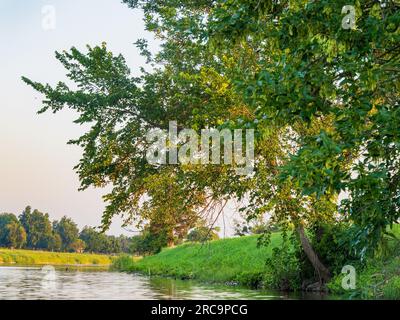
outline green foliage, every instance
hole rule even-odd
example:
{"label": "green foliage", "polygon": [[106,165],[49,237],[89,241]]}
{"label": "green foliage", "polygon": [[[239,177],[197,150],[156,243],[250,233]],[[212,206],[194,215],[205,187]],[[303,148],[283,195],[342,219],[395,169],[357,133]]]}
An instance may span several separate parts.
{"label": "green foliage", "polygon": [[[92,48],[88,46],[88,54],[83,53],[76,48],[56,54],[57,58],[67,70],[68,76],[80,89],[73,92],[65,83],[60,83],[54,88],[23,78],[26,83],[48,97],[40,112],[49,110],[56,112],[68,107],[73,109],[80,115],[75,123],[91,125],[91,129],[81,137],[69,142],[83,147],[84,151],[83,157],[76,167],[81,181],[81,190],[90,186],[103,187],[108,184],[113,184],[112,192],[103,198],[109,203],[104,213],[102,222],[103,232],[107,229],[114,215],[123,212],[130,212],[129,222],[135,221],[139,226],[145,221],[151,221],[165,229],[168,228],[170,234],[178,234],[182,239],[188,230],[194,226],[197,218],[193,209],[204,203],[203,193],[193,188],[189,197],[181,178],[181,170],[177,167],[168,167],[158,170],[147,163],[145,150],[147,146],[146,135],[149,129],[160,128],[167,128],[169,120],[182,120],[179,124],[184,123],[186,116],[182,116],[172,107],[166,109],[164,100],[168,93],[164,91],[166,87],[175,93],[182,88],[173,89],[173,82],[184,83],[185,79],[172,79],[170,75],[159,73],[153,75],[145,74],[139,78],[132,77],[123,57],[113,55],[104,45]],[[179,93],[181,98],[185,96]]]}
{"label": "green foliage", "polygon": [[204,226],[200,226],[190,231],[187,237],[187,241],[196,242],[203,242],[215,240],[219,239],[218,233],[215,231],[218,231],[218,228],[212,228]]}
{"label": "green foliage", "polygon": [[113,251],[116,252],[129,253],[129,249],[131,244],[132,238],[129,237],[124,235],[120,235],[116,240],[118,242],[118,246],[120,250],[118,251]]}
{"label": "green foliage", "polygon": [[125,271],[130,269],[132,266],[134,262],[134,258],[131,256],[127,255],[123,255],[114,260],[111,269],[112,267],[112,270],[122,271],[125,270]]}
{"label": "green foliage", "polygon": [[63,246],[63,244],[61,236],[57,233],[53,232],[52,234],[48,236],[47,241],[47,249],[51,251],[61,251]]}
{"label": "green foliage", "polygon": [[85,243],[84,241],[80,239],[76,239],[75,241],[69,244],[69,247],[70,251],[79,253],[83,253],[85,248]]}
{"label": "green foliage", "polygon": [[22,248],[26,243],[27,236],[25,230],[20,224],[21,223],[13,221],[5,226],[5,244],[7,247],[14,248]]}
{"label": "green foliage", "polygon": [[[353,249],[352,241],[354,241],[354,235],[355,231],[353,226],[340,222],[328,224],[322,222],[314,225],[309,231],[310,236],[313,247],[320,258],[333,274],[337,274],[341,272],[344,265],[353,265],[360,262],[356,254]],[[307,262],[303,256],[304,263],[308,263]]]}
{"label": "green foliage", "polygon": [[11,223],[17,223],[18,221],[17,217],[13,214],[9,213],[1,213],[0,216],[0,246],[7,246],[7,232],[8,234],[6,227],[8,225]]}
{"label": "green foliage", "polygon": [[[293,139],[294,150],[280,168],[282,181],[278,185],[288,181],[298,188],[303,199],[308,196],[331,196],[345,190],[350,196],[342,203],[342,213],[363,229],[358,235],[363,246],[359,250],[373,250],[379,242],[386,227],[399,219],[399,107],[399,76],[398,69],[400,53],[398,43],[399,4],[391,1],[384,6],[368,1],[359,1],[354,4],[357,11],[357,29],[351,31],[341,28],[341,6],[348,4],[344,1],[298,1],[294,3],[287,1],[265,1],[265,5],[257,5],[258,10],[253,10],[256,2],[233,0],[217,2],[211,8],[209,23],[216,45],[220,50],[227,42],[231,45],[249,43],[255,47],[257,52],[255,72],[236,77],[237,88],[244,94],[248,103],[256,108],[258,122],[266,126],[278,123],[280,127],[289,126],[299,135]],[[296,124],[313,126],[317,121],[324,121],[330,118],[330,123],[307,133],[296,130]],[[314,217],[307,215],[306,221]]]}
{"label": "green foliage", "polygon": [[301,271],[301,266],[296,249],[300,245],[294,246],[286,239],[281,247],[274,248],[272,255],[266,262],[266,275],[264,281],[264,285],[269,288],[287,291],[296,290],[300,290],[302,285]]}
{"label": "green foliage", "polygon": [[166,232],[158,234],[146,231],[141,235],[133,237],[131,243],[130,252],[136,255],[150,255],[159,253],[162,249],[168,245],[168,238]]}
{"label": "green foliage", "polygon": [[[397,294],[398,276],[400,261],[399,251],[400,245],[399,239],[386,236],[387,241],[381,243],[379,247],[385,246],[385,250],[380,250],[381,254],[366,258],[363,264],[357,263],[353,264],[356,270],[356,290],[344,290],[342,287],[343,274],[337,274],[328,285],[331,292],[335,294],[339,294],[350,299],[395,299]],[[400,229],[398,223],[389,231],[397,237],[400,235]]]}
{"label": "green foliage", "polygon": [[104,251],[106,240],[106,236],[92,228],[85,226],[87,227],[84,227],[80,234],[80,239],[84,241],[86,245],[86,251],[89,252],[99,252]]}
{"label": "green foliage", "polygon": [[62,250],[67,251],[71,249],[72,249],[70,245],[75,244],[75,246],[79,236],[79,230],[76,223],[72,221],[73,220],[69,218],[65,216],[63,217],[62,217],[60,221],[54,221],[53,224],[53,230],[61,237],[62,243]]}
{"label": "green foliage", "polygon": [[106,235],[96,231],[93,228],[85,227],[80,234],[76,223],[71,219],[65,216],[59,221],[55,221],[51,224],[48,214],[44,214],[36,210],[32,211],[30,207],[27,207],[20,216],[20,220],[13,214],[0,214],[0,247],[38,249],[53,251],[57,252],[61,251],[82,252],[86,249],[87,252],[96,253],[112,254],[124,252],[129,253],[131,238],[122,235],[118,237]]}
{"label": "green foliage", "polygon": [[27,247],[33,249],[44,249],[48,247],[49,241],[53,235],[52,230],[52,226],[47,213],[45,214],[37,210],[31,211],[31,207],[27,207],[19,217],[20,222],[26,231],[27,235]]}
{"label": "green foliage", "polygon": [[248,217],[244,216],[234,220],[234,234],[238,236],[253,235],[257,234],[260,235],[266,234],[270,232],[277,232],[280,228],[276,225],[272,225],[266,221],[263,216],[255,217],[251,217],[253,216]]}
{"label": "green foliage", "polygon": [[[126,5],[144,10],[146,28],[163,42],[160,52],[151,56],[144,41],[137,42],[139,49],[154,67],[150,73],[143,70],[138,78],[132,76],[122,56],[113,55],[105,45],[90,47],[84,53],[75,48],[55,55],[78,90],[72,90],[63,82],[53,87],[22,78],[25,82],[44,96],[40,112],[50,111],[55,112],[68,108],[78,113],[76,123],[89,125],[91,129],[72,143],[83,147],[83,156],[76,168],[83,188],[111,186],[111,192],[103,198],[108,202],[102,221],[104,230],[108,228],[114,215],[125,214],[125,223],[151,222],[156,234],[166,230],[167,242],[182,240],[188,231],[196,225],[201,209],[230,198],[248,199],[242,211],[251,219],[270,212],[271,222],[287,230],[291,227],[308,229],[317,222],[331,223],[335,221],[339,193],[346,195],[340,206],[339,214],[354,226],[354,241],[349,242],[353,250],[364,259],[377,249],[387,228],[400,219],[400,181],[399,34],[400,8],[397,1],[388,1],[384,7],[375,1],[362,0],[354,2],[357,14],[356,29],[346,30],[340,26],[343,18],[341,10],[347,1],[318,1],[170,0],[125,0]],[[234,166],[150,166],[145,159],[146,133],[149,129],[166,129],[170,120],[178,121],[181,126],[199,131],[203,127],[256,129],[256,168],[253,177],[241,177],[234,173]],[[322,253],[336,270],[335,253],[324,246],[329,240],[336,241],[334,230],[321,246]],[[28,231],[28,244],[36,241]]]}
{"label": "green foliage", "polygon": [[85,243],[85,252],[112,253],[118,253],[123,252],[128,253],[131,241],[131,239],[124,236],[117,237],[113,236],[108,236],[103,233],[97,231],[93,228],[85,226],[82,230],[79,235],[79,239]]}

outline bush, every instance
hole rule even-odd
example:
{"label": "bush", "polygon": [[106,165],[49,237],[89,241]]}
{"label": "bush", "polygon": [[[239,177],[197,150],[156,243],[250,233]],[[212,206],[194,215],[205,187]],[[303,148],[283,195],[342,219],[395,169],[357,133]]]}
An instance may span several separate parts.
{"label": "bush", "polygon": [[191,230],[187,237],[187,240],[193,242],[203,242],[220,239],[219,238],[218,234],[216,231],[218,230],[207,228],[209,227],[198,227],[192,230]]}
{"label": "bush", "polygon": [[151,255],[156,254],[160,252],[162,248],[167,246],[168,242],[166,234],[163,232],[159,234],[150,233],[149,231],[145,231],[142,235],[133,237],[130,248],[130,253],[137,255]]}
{"label": "bush", "polygon": [[[313,267],[302,248],[296,233],[292,233],[285,241],[281,248],[275,248],[271,257],[267,262],[267,274],[265,277],[265,286],[275,289],[282,290],[294,290],[303,289],[309,284],[320,281]],[[357,266],[358,270],[361,267],[359,261],[351,251],[352,232],[347,224],[341,223],[335,223],[333,224],[316,224],[307,230],[307,234],[314,250],[323,264],[331,271],[332,275],[340,275],[343,266],[348,265]],[[336,285],[330,284],[334,287]]]}
{"label": "bush", "polygon": [[[363,263],[353,264],[357,271],[356,286],[356,290],[344,290],[341,285],[343,275],[341,274],[336,275],[328,285],[331,292],[351,299],[400,299],[400,295],[399,288],[400,288],[399,273],[400,257],[397,255],[400,253],[398,240],[392,240],[387,249],[388,250],[386,258],[378,255],[369,258]],[[380,254],[383,252],[380,248]]]}
{"label": "bush", "polygon": [[271,258],[268,258],[266,264],[266,274],[264,278],[264,286],[268,288],[286,291],[294,291],[301,288],[301,267],[299,259],[298,260],[297,248],[290,245],[287,239],[280,248],[274,248]]}
{"label": "bush", "polygon": [[[353,230],[347,224],[343,223],[325,224],[315,224],[309,231],[311,243],[315,251],[320,259],[333,275],[339,274],[344,266],[349,264],[354,265],[360,262],[359,260],[351,249],[351,240],[352,242],[354,237]],[[303,266],[303,270],[308,275],[313,274],[314,270],[304,254],[301,259],[305,265]]]}
{"label": "bush", "polygon": [[132,257],[127,255],[124,255],[119,257],[113,261],[112,268],[113,270],[124,271],[128,271],[131,267],[133,265],[134,261]]}
{"label": "bush", "polygon": [[263,283],[264,277],[264,273],[261,272],[257,273],[252,272],[248,271],[250,272],[242,272],[235,277],[234,283],[236,282],[241,284],[241,285],[256,289],[261,287],[265,284]]}

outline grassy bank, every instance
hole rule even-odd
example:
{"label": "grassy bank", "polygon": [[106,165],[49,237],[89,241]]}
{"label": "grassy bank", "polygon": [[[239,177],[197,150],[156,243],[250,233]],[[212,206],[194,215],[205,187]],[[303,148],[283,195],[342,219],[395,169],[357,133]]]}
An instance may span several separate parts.
{"label": "grassy bank", "polygon": [[48,252],[44,251],[22,250],[13,250],[0,248],[0,264],[38,265],[109,265],[113,262],[111,256],[96,254],[88,254],[68,253]]}
{"label": "grassy bank", "polygon": [[[164,249],[160,254],[139,259],[126,256],[118,259],[114,262],[114,267],[120,271],[137,272],[154,275],[169,276],[181,279],[195,279],[206,282],[215,282],[224,283],[235,282],[253,287],[257,285],[264,284],[268,287],[269,280],[278,281],[282,274],[270,273],[265,266],[265,262],[271,255],[274,247],[278,247],[282,242],[281,234],[272,234],[271,244],[267,247],[257,248],[257,237],[253,236],[212,241],[205,245],[189,243],[170,249]],[[387,242],[386,250],[363,265],[355,265],[356,271],[356,290],[343,290],[342,285],[342,280],[345,275],[341,274],[336,275],[328,286],[333,294],[347,298],[356,298],[369,299],[373,298],[400,299],[400,242],[396,239],[392,239]],[[397,225],[393,233],[400,235],[400,229]],[[289,265],[281,268],[290,270]]]}
{"label": "grassy bank", "polygon": [[265,262],[267,258],[271,256],[272,248],[279,246],[282,242],[281,234],[272,234],[271,243],[268,247],[257,248],[257,236],[226,239],[213,241],[207,244],[189,243],[173,248],[164,249],[161,253],[135,261],[131,258],[127,257],[121,258],[115,262],[115,267],[123,271],[137,271],[154,275],[170,276],[182,279],[195,279],[208,282],[239,282],[246,285],[253,285],[261,281],[265,271]]}

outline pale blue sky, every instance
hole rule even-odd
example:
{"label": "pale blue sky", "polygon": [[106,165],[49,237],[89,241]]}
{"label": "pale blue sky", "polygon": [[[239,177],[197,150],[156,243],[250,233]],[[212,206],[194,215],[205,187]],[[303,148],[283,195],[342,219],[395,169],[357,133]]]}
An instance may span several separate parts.
{"label": "pale blue sky", "polygon": [[[0,151],[0,212],[12,212],[18,215],[27,204],[50,214],[51,219],[58,219],[65,215],[72,217],[81,228],[86,225],[98,226],[104,206],[101,197],[105,190],[88,190],[84,192],[78,192],[79,182],[73,168],[81,156],[81,148],[65,144],[69,139],[79,137],[84,129],[72,123],[74,116],[71,112],[62,112],[56,115],[50,114],[36,115],[42,97],[20,80],[22,75],[36,81],[54,83],[65,78],[64,70],[54,57],[54,52],[75,47],[85,50],[86,44],[97,45],[105,41],[114,53],[122,53],[134,74],[138,74],[138,68],[145,65],[145,60],[139,54],[133,43],[139,38],[145,38],[149,40],[151,51],[157,51],[157,44],[150,33],[145,32],[141,12],[130,9],[118,0],[0,0]],[[42,8],[49,5],[55,6],[56,14],[56,26],[54,30],[45,31],[42,27],[43,16]],[[120,220],[116,219],[110,230],[112,234],[126,233],[120,226]],[[234,208],[229,208],[226,219],[227,234],[231,233],[230,221]],[[218,223],[223,227],[223,220]]]}
{"label": "pale blue sky", "polygon": [[[78,193],[79,180],[72,168],[78,161],[82,153],[78,147],[65,145],[69,139],[79,136],[83,129],[72,123],[73,113],[64,112],[56,115],[49,114],[36,115],[42,97],[20,81],[22,74],[34,80],[52,83],[65,78],[63,69],[54,57],[54,51],[67,49],[73,46],[84,49],[86,44],[95,45],[105,41],[113,52],[123,54],[134,73],[145,62],[133,44],[138,38],[148,38],[156,48],[151,35],[145,32],[141,12],[130,9],[118,0],[0,0],[0,148],[0,212],[12,212],[18,215],[27,204],[49,213],[52,219],[58,219],[64,215],[71,216],[80,226],[89,225],[98,226],[104,206],[101,197],[105,190],[90,190]],[[42,8],[46,5],[53,5],[56,10],[56,26],[55,30],[45,31],[42,27]],[[122,231],[118,219],[112,226],[110,233],[118,234]]]}

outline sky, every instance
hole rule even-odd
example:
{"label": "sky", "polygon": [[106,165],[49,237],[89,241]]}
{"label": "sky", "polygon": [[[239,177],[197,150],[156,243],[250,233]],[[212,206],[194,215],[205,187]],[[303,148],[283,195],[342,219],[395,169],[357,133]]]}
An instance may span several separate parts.
{"label": "sky", "polygon": [[[87,44],[96,45],[106,42],[110,50],[124,55],[133,73],[137,73],[139,66],[145,65],[145,60],[139,55],[134,43],[139,38],[149,39],[152,49],[156,50],[157,44],[149,33],[145,32],[140,11],[130,9],[119,0],[0,0],[0,167],[0,212],[11,212],[19,215],[27,204],[49,214],[51,219],[59,219],[64,215],[72,217],[81,228],[86,225],[99,226],[104,204],[101,197],[106,191],[100,189],[78,192],[79,180],[73,169],[74,165],[80,160],[81,148],[65,144],[69,139],[78,137],[85,131],[73,122],[74,114],[68,111],[57,114],[36,115],[42,96],[21,81],[22,75],[36,81],[53,84],[60,80],[65,80],[65,72],[54,56],[54,52],[75,47],[84,50]],[[121,223],[117,218],[110,230],[111,234],[127,233],[120,228]]]}
{"label": "sky", "polygon": [[[78,137],[84,132],[84,128],[72,123],[76,116],[70,111],[64,111],[55,115],[47,114],[37,115],[42,97],[21,81],[21,76],[26,76],[35,81],[53,84],[61,80],[66,80],[64,70],[60,63],[55,59],[54,52],[69,49],[73,46],[84,51],[87,44],[94,46],[106,42],[109,49],[115,53],[123,53],[133,74],[138,75],[139,67],[145,65],[145,59],[141,57],[133,42],[142,37],[149,41],[151,51],[157,51],[158,44],[150,33],[146,32],[140,11],[130,9],[119,0],[0,0],[0,170],[0,212],[12,212],[18,216],[27,205],[49,214],[52,220],[57,220],[66,215],[74,219],[80,228],[86,225],[99,226],[104,205],[101,197],[107,190],[93,189],[79,192],[79,179],[73,168],[78,162],[82,153],[79,147],[65,144],[68,140]],[[121,227],[121,221],[116,218],[109,231],[110,234],[131,234]]]}

